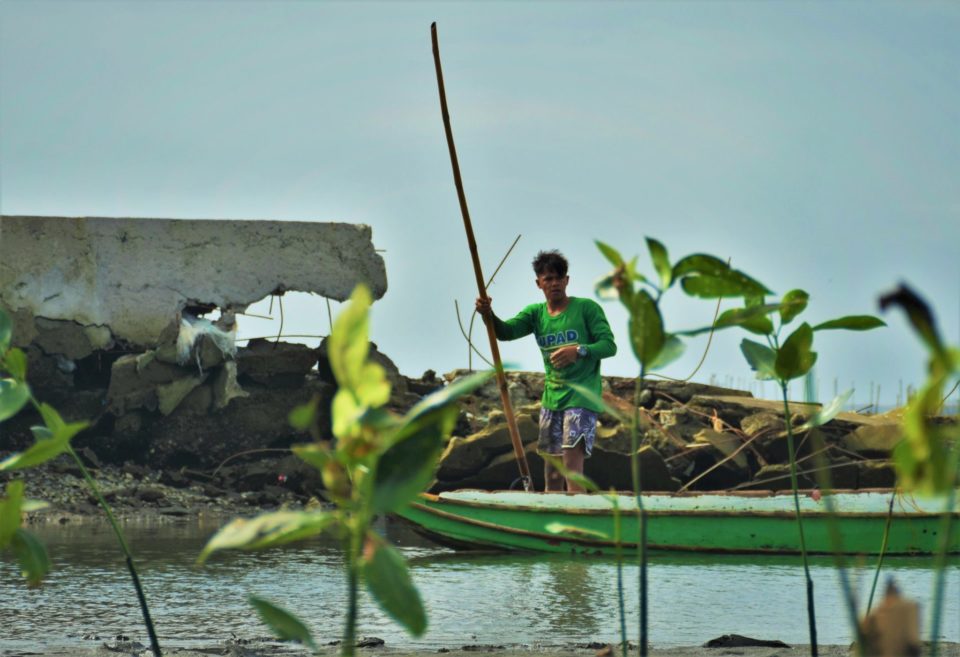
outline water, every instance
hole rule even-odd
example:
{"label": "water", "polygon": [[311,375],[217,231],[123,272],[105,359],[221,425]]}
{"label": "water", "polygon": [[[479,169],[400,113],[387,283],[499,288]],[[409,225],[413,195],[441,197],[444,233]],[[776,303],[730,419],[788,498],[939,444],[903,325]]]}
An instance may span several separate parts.
{"label": "water", "polygon": [[[454,648],[469,644],[556,644],[619,640],[615,561],[590,557],[461,553],[426,543],[401,524],[382,522],[377,528],[404,552],[428,610],[430,624],[426,635],[415,640],[386,618],[365,594],[361,601],[359,635],[382,637],[392,647]],[[162,646],[197,647],[219,643],[233,633],[245,639],[269,634],[245,600],[254,593],[295,612],[307,623],[320,643],[339,639],[347,600],[343,563],[336,545],[323,539],[263,552],[218,553],[202,570],[191,566],[202,546],[218,525],[191,524],[127,528]],[[649,565],[651,642],[658,647],[696,645],[729,632],[792,643],[808,643],[802,566],[799,557],[729,556],[654,554]],[[92,632],[106,639],[120,633],[147,643],[133,589],[110,530],[102,525],[70,525],[37,529],[50,551],[55,569],[41,589],[26,589],[8,552],[0,560],[0,650],[89,644],[82,636]],[[842,644],[851,640],[837,575],[830,559],[815,558],[812,563],[820,642]],[[885,575],[894,577],[903,590],[928,610],[933,578],[930,558],[899,558],[886,561]],[[960,642],[960,564],[954,560],[948,573],[942,639]],[[633,641],[638,636],[637,568],[627,565],[625,573],[628,633]],[[850,572],[861,600],[867,599],[873,561],[856,564]]]}

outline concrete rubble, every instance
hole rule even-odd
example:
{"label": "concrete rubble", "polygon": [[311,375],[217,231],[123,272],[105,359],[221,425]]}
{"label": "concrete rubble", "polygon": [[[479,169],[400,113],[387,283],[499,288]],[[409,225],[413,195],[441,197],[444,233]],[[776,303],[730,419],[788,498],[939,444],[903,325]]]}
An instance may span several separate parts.
{"label": "concrete rubble", "polygon": [[[108,463],[134,462],[164,469],[189,464],[198,469],[213,467],[236,452],[288,445],[297,437],[286,420],[290,409],[318,394],[327,399],[335,388],[321,348],[256,339],[247,344],[236,342],[236,315],[268,295],[298,290],[344,301],[359,282],[367,283],[376,299],[382,297],[387,288],[384,262],[372,245],[370,227],[336,223],[3,216],[0,220],[0,305],[13,319],[14,344],[27,353],[29,380],[38,397],[55,405],[68,420],[91,420],[94,426],[74,440]],[[0,451],[24,448],[33,441],[29,428],[37,419],[27,411],[3,425]],[[217,310],[220,317],[212,322],[203,316]]]}
{"label": "concrete rubble", "polygon": [[[335,300],[345,300],[358,282],[366,282],[376,299],[382,297],[387,287],[384,260],[374,251],[370,227],[343,223],[3,216],[0,220],[0,303],[15,316],[14,332],[21,345],[39,341],[47,353],[61,353],[71,359],[81,358],[116,341],[147,348],[157,344],[162,334],[186,307],[207,305],[237,312],[273,293],[289,291],[312,292]],[[80,335],[57,336],[58,330]]]}
{"label": "concrete rubble", "polygon": [[[344,300],[358,281],[367,282],[377,299],[386,291],[385,265],[370,241],[370,228],[345,224],[28,217],[3,217],[0,226],[0,305],[14,318],[14,340],[29,356],[29,379],[38,397],[56,406],[68,421],[91,420],[92,426],[73,441],[92,467],[159,473],[159,484],[195,489],[214,497],[241,490],[259,505],[316,495],[321,484],[315,472],[289,454],[288,446],[311,438],[291,428],[287,417],[293,407],[318,397],[321,435],[330,437],[329,405],[336,389],[323,342],[317,347],[258,339],[245,344],[236,342],[236,314],[268,294],[299,290]],[[787,442],[781,402],[754,399],[749,393],[700,384],[650,380],[639,398],[639,451],[645,490],[788,489]],[[883,488],[895,483],[889,452],[901,436],[898,418],[842,413],[827,425],[796,435],[801,487],[816,487],[816,444],[837,488]],[[502,489],[518,485],[518,471],[494,381],[462,400],[460,417],[440,462],[433,491],[462,488]],[[586,463],[586,473],[602,488],[630,489],[630,455],[634,450],[628,418],[634,413],[635,380],[608,376],[603,397],[617,413],[602,413],[594,454]],[[510,372],[507,383],[535,484],[543,488],[543,462],[535,451],[543,373]],[[372,344],[371,356],[385,367],[392,386],[391,409],[401,413],[428,394],[467,373],[459,370],[441,377],[430,371],[418,378],[406,377]],[[35,415],[25,412],[3,424],[0,455],[30,446]],[[817,407],[792,403],[793,425],[800,426]],[[214,322],[203,317],[215,308],[221,312]]]}

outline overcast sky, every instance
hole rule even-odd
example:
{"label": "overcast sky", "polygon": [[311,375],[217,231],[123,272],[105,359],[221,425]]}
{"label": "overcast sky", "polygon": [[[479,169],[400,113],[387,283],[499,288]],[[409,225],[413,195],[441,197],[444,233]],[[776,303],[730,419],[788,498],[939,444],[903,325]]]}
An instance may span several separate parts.
{"label": "overcast sky", "polygon": [[[592,297],[592,283],[608,268],[592,241],[607,241],[648,266],[644,236],[664,242],[673,259],[701,250],[728,259],[779,294],[800,286],[812,295],[805,319],[814,323],[848,313],[877,313],[877,295],[906,280],[936,308],[942,332],[957,343],[960,331],[960,3],[767,2],[617,3],[25,2],[0,3],[0,208],[4,214],[337,221],[369,224],[386,263],[390,290],[374,307],[372,338],[409,376],[467,366],[467,349],[457,326],[453,300],[470,309],[476,292],[443,133],[430,45],[430,23],[437,20],[454,134],[485,272],[488,276],[518,233],[523,237],[489,292],[503,317],[540,298],[528,263],[540,248],[560,248],[571,260],[570,294]],[[925,357],[900,315],[892,314],[889,328],[867,333],[820,332],[816,339],[821,398],[855,384],[857,406],[868,404],[871,384],[880,387],[884,404],[894,403],[900,385],[921,383]],[[695,380],[746,384],[752,377],[738,349],[743,333],[720,334]],[[285,332],[319,334],[329,330],[324,301],[303,295],[285,300]],[[663,304],[668,331],[709,324],[714,306],[671,289]],[[614,303],[606,305],[621,351],[603,367],[607,374],[633,375],[638,371],[626,339],[626,316]],[[532,338],[502,347],[504,359],[526,370],[542,367]],[[686,377],[700,359],[701,340],[665,374]],[[245,322],[246,336],[276,332],[276,324]]]}

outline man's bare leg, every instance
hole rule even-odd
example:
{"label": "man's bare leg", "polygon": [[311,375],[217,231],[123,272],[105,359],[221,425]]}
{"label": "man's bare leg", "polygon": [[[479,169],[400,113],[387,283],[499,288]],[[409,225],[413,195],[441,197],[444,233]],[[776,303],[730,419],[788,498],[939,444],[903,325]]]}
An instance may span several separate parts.
{"label": "man's bare leg", "polygon": [[544,458],[544,467],[545,489],[547,492],[556,491],[564,491],[564,478],[559,471],[550,464],[551,463]]}
{"label": "man's bare leg", "polygon": [[[584,440],[580,440],[573,448],[563,449],[563,459],[564,467],[570,472],[579,474],[583,474],[585,455]],[[570,479],[566,479],[566,490],[569,492],[584,492],[584,488]]]}

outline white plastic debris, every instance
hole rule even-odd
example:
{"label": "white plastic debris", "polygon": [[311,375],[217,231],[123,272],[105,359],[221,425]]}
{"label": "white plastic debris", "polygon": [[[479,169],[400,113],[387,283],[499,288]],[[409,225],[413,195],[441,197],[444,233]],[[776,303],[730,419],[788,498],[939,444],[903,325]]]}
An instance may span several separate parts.
{"label": "white plastic debris", "polygon": [[193,355],[201,375],[203,374],[200,358],[200,353],[196,346],[204,336],[208,337],[226,357],[236,357],[236,326],[232,313],[227,313],[217,322],[230,328],[225,330],[210,320],[196,317],[184,311],[181,316],[180,327],[177,339],[177,361],[180,366],[185,365]]}

